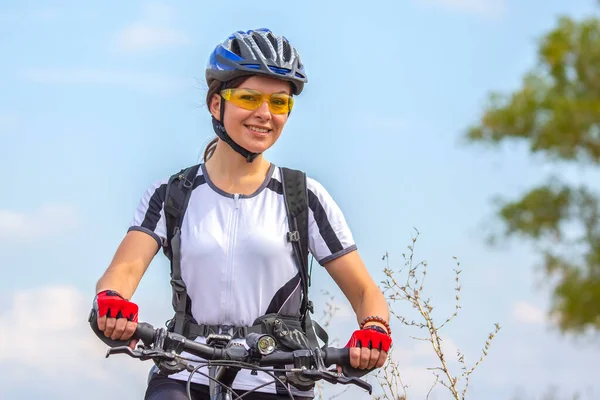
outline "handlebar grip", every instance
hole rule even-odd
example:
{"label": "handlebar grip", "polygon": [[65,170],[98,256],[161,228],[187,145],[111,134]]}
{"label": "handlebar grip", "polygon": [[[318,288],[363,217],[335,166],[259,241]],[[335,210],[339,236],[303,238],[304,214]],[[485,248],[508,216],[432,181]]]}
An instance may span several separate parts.
{"label": "handlebar grip", "polygon": [[154,342],[155,330],[151,324],[143,322],[138,323],[135,331],[131,339],[125,340],[114,340],[105,336],[103,331],[98,328],[96,311],[93,308],[88,319],[91,328],[98,338],[99,338],[110,347],[127,346],[132,339],[139,339],[148,344]]}
{"label": "handlebar grip", "polygon": [[367,374],[373,370],[371,369],[362,369],[354,368],[350,366],[350,348],[326,348],[324,360],[326,365],[329,366],[333,364],[341,365],[343,374],[349,377],[361,377]]}
{"label": "handlebar grip", "polygon": [[156,332],[154,328],[151,324],[143,322],[139,322],[137,326],[136,330],[133,336],[133,338],[142,340],[144,343],[149,344],[154,342],[154,338]]}
{"label": "handlebar grip", "polygon": [[88,319],[91,328],[98,338],[99,338],[106,344],[111,347],[127,346],[131,340],[114,340],[110,338],[105,336],[103,331],[98,328],[97,319],[97,314],[93,308]]}
{"label": "handlebar grip", "polygon": [[324,361],[327,367],[333,364],[336,364],[341,366],[346,365],[350,365],[349,348],[338,348],[330,347],[325,350]]}

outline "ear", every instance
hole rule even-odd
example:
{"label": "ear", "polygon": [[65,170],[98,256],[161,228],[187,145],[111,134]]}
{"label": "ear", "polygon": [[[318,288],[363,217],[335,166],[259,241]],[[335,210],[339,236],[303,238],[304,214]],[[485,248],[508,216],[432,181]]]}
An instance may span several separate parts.
{"label": "ear", "polygon": [[222,97],[218,94],[214,94],[211,99],[209,107],[209,110],[213,117],[219,121],[221,117],[220,114],[221,101],[223,101]]}

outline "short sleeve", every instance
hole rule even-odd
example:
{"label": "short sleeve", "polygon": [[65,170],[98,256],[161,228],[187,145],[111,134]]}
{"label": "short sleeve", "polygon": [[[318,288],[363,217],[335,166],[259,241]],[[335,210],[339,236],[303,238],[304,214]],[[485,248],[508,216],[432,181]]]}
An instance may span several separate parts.
{"label": "short sleeve", "polygon": [[330,195],[323,186],[312,178],[307,178],[309,213],[309,247],[310,251],[318,262],[322,265],[341,256],[351,252],[357,249],[351,232],[342,211]]}
{"label": "short sleeve", "polygon": [[128,231],[136,230],[146,233],[154,238],[161,248],[166,241],[166,225],[164,211],[164,203],[166,195],[166,181],[159,181],[146,190],[138,205]]}

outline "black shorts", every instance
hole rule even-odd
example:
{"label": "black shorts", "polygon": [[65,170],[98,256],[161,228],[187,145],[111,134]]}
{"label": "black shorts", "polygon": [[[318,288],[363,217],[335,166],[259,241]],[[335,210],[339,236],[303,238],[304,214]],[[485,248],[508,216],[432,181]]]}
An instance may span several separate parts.
{"label": "black shorts", "polygon": [[[154,374],[149,381],[145,396],[145,400],[189,400],[187,394],[186,388],[187,382],[170,378],[158,374]],[[243,397],[244,400],[288,400],[291,398],[285,394],[285,396],[267,393],[255,392]],[[208,386],[192,383],[191,388],[192,400],[210,400]],[[314,399],[307,397],[294,397],[295,400],[309,400]],[[243,391],[235,392],[243,395]]]}

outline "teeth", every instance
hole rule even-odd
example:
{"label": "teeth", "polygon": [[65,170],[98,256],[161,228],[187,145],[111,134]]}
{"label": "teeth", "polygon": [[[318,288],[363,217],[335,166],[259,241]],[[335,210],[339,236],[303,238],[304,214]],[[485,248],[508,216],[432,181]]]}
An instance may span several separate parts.
{"label": "teeth", "polygon": [[263,133],[267,133],[269,131],[268,129],[260,128],[252,126],[248,126],[249,129],[258,132]]}

